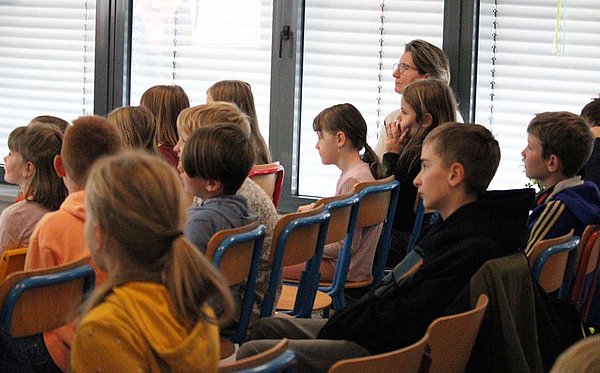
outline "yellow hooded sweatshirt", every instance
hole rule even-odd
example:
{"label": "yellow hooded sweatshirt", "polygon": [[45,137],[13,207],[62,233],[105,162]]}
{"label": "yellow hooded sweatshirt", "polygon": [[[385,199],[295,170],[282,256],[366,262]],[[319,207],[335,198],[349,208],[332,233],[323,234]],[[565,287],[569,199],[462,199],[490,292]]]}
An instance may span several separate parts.
{"label": "yellow hooded sweatshirt", "polygon": [[[164,285],[147,282],[131,282],[121,286],[113,288],[113,292],[101,303],[92,309],[83,319],[79,326],[71,351],[71,363],[73,372],[216,372],[220,356],[219,331],[216,322],[199,321],[190,332],[175,318],[174,307],[167,289]],[[214,311],[206,305],[205,311],[214,321]]]}

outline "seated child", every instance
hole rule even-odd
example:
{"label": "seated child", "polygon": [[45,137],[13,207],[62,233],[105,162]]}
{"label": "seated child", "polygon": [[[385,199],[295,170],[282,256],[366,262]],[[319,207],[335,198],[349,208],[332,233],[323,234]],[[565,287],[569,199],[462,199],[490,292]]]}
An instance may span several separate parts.
{"label": "seated child", "polygon": [[181,162],[180,174],[184,187],[190,194],[203,198],[202,206],[193,206],[188,209],[188,217],[184,233],[202,252],[205,252],[209,240],[216,232],[226,229],[236,228],[249,224],[257,219],[256,215],[249,209],[245,197],[235,194],[246,178],[253,164],[254,157],[248,136],[239,126],[232,124],[221,124],[197,129],[190,136],[183,149]]}
{"label": "seated child", "polygon": [[226,305],[224,317],[231,313],[231,297],[219,274],[205,257],[182,236],[184,213],[180,183],[172,167],[164,161],[146,153],[130,151],[100,160],[92,169],[86,187],[86,240],[93,260],[99,267],[108,272],[109,279],[103,288],[96,291],[89,300],[72,347],[72,369],[77,372],[215,372],[220,358],[218,324],[214,312],[207,303],[208,298],[217,297]]}
{"label": "seated child", "polygon": [[[272,200],[258,184],[246,177],[243,183],[236,193],[245,198],[249,208],[257,215],[259,223],[266,227],[266,233],[263,243],[263,248],[255,288],[255,302],[254,311],[256,315],[260,314],[265,294],[267,290],[271,271],[270,259],[272,235],[278,220],[278,214]],[[228,102],[213,102],[208,104],[200,105],[183,110],[177,119],[177,128],[179,139],[174,149],[180,158],[183,147],[190,135],[195,129],[209,126],[220,123],[229,123],[237,125],[250,135],[251,129],[248,118],[236,105]],[[193,205],[199,207],[202,203],[202,199],[194,197]]]}
{"label": "seated child", "polygon": [[588,159],[592,150],[593,137],[588,124],[581,116],[567,112],[546,112],[535,115],[527,128],[528,138],[528,146],[521,152],[527,177],[538,180],[544,190],[537,198],[527,224],[530,234],[525,252],[528,256],[539,241],[564,235],[573,229],[575,235],[580,236],[587,225],[600,223],[600,193],[595,183],[582,181],[580,176],[575,176]]}
{"label": "seated child", "polygon": [[27,247],[34,228],[43,215],[48,212],[57,210],[67,195],[67,191],[62,180],[56,173],[53,166],[55,156],[60,153],[62,141],[62,134],[50,127],[38,124],[27,127],[19,127],[12,131],[8,139],[9,154],[4,158],[5,166],[5,173],[4,177],[7,182],[19,185],[19,194],[27,197],[2,210],[0,217],[0,254],[5,250]]}
{"label": "seated child", "polygon": [[[416,211],[418,207],[418,200],[417,189],[413,184],[413,180],[419,172],[421,166],[419,160],[423,141],[429,132],[446,122],[454,122],[456,118],[456,105],[453,92],[446,82],[435,79],[427,79],[414,81],[405,88],[401,100],[401,113],[395,121],[386,125],[386,130],[388,137],[386,144],[386,152],[383,157],[384,176],[395,175],[395,179],[400,182],[399,196],[392,228],[392,237],[387,262],[387,267],[394,267],[404,258],[416,218]],[[424,220],[424,227],[429,223],[429,215]]]}
{"label": "seated child", "polygon": [[277,343],[279,338],[290,337],[289,348],[295,352],[300,364],[299,372],[325,372],[338,360],[392,351],[409,345],[422,338],[429,324],[438,317],[442,316],[458,295],[469,283],[472,276],[486,261],[518,252],[525,243],[523,239],[528,210],[533,198],[533,190],[485,191],[495,173],[500,159],[500,151],[498,143],[487,129],[481,125],[448,123],[433,130],[424,141],[421,156],[421,170],[414,181],[427,209],[439,211],[440,217],[421,237],[415,248],[423,258],[423,265],[405,279],[387,278],[357,302],[336,313],[329,320],[280,318],[276,317],[262,319],[253,327],[251,340],[241,346],[236,357],[241,358],[257,353]]}
{"label": "seated child", "polygon": [[[73,125],[68,128],[65,134],[60,154],[55,159],[55,168],[58,175],[63,178],[69,194],[58,210],[45,215],[34,229],[25,261],[25,270],[30,270],[61,265],[84,258],[90,255],[84,239],[84,231],[85,215],[84,206],[85,192],[84,188],[90,168],[96,160],[103,156],[113,154],[120,150],[120,137],[114,125],[104,118],[97,116],[83,116],[73,121]],[[36,369],[43,371],[69,370],[69,350],[76,327],[75,322],[59,328],[36,337],[23,344],[25,351]],[[96,268],[96,286],[101,285],[106,279],[106,274]]]}
{"label": "seated child", "polygon": [[58,130],[63,134],[64,134],[66,130],[70,125],[67,121],[61,118],[55,116],[47,115],[42,115],[36,117],[32,119],[28,125],[29,126],[36,124],[40,124],[53,127]]}
{"label": "seated child", "polygon": [[581,112],[581,116],[588,120],[591,126],[591,131],[594,137],[594,141],[593,150],[589,159],[583,169],[582,175],[584,180],[593,182],[600,187],[600,97],[594,99],[583,107]]}
{"label": "seated child", "polygon": [[[372,181],[380,177],[380,163],[375,153],[366,142],[367,130],[367,125],[361,114],[353,105],[347,103],[333,106],[324,110],[316,116],[313,122],[313,129],[317,133],[318,139],[316,147],[324,165],[335,164],[342,172],[337,182],[336,195],[350,194],[355,184],[365,181]],[[362,281],[371,279],[373,261],[382,226],[379,224],[356,230],[353,238],[350,263],[347,277],[347,281]],[[344,242],[336,242],[325,246],[320,268],[321,281],[332,281],[338,257]],[[284,278],[299,280],[306,263],[301,263],[297,265],[284,267]],[[312,206],[302,206],[299,210],[308,210]],[[364,155],[360,156],[361,149],[365,149]]]}
{"label": "seated child", "polygon": [[108,114],[107,119],[116,125],[122,138],[122,144],[125,149],[141,149],[146,150],[154,154],[158,154],[158,150],[156,136],[156,126],[154,116],[150,110],[143,106],[126,106],[114,110]]}

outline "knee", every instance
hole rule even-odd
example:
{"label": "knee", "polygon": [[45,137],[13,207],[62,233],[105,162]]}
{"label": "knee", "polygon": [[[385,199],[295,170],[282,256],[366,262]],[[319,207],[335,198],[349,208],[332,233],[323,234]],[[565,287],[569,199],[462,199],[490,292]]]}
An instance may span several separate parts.
{"label": "knee", "polygon": [[236,356],[236,360],[237,360],[252,356],[267,350],[272,346],[265,340],[258,340],[256,341],[248,341],[241,345],[237,352]]}

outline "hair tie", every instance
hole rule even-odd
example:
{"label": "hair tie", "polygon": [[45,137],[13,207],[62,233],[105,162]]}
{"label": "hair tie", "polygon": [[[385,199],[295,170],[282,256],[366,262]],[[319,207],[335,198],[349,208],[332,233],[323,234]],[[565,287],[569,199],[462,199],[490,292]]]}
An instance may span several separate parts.
{"label": "hair tie", "polygon": [[176,240],[181,236],[183,236],[183,231],[179,230],[178,230],[173,233],[173,234],[169,236],[168,240],[172,242]]}

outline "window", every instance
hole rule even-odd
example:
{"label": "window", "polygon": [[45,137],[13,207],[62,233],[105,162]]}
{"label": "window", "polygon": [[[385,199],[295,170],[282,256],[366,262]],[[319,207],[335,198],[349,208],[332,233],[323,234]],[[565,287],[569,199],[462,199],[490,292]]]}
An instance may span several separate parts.
{"label": "window", "polygon": [[3,83],[0,87],[0,153],[4,155],[8,151],[6,143],[9,134],[14,128],[28,124],[31,119],[39,115],[54,115],[70,121],[83,114],[93,114],[95,15],[95,1],[91,0],[82,1],[66,0],[47,2],[27,0],[0,3],[0,79]]}
{"label": "window", "polygon": [[270,62],[271,58],[272,0],[244,0],[177,2],[166,0],[134,0],[133,7],[131,81],[131,105],[138,105],[142,94],[151,86],[159,84],[178,84],[185,90],[190,99],[192,106],[206,103],[206,90],[215,82],[226,79],[239,79],[250,83],[254,95],[260,129],[264,138],[268,140],[270,95]]}
{"label": "window", "polygon": [[[421,38],[442,47],[442,39],[444,4],[443,0],[425,1],[375,1],[353,0],[338,2],[323,0],[308,0],[305,7],[304,45],[302,77],[302,99],[298,188],[298,194],[308,196],[326,196],[335,194],[335,185],[340,173],[336,166],[323,166],[315,146],[317,137],[312,128],[312,120],[321,110],[336,104],[348,102],[357,107],[369,126],[369,143],[374,149],[379,129],[386,114],[399,107],[400,97],[393,89],[392,67],[399,59],[404,50],[404,45],[411,40]],[[383,50],[382,59],[378,57]],[[385,4],[382,12],[381,3]],[[383,77],[380,83],[379,74]],[[382,98],[378,105],[378,97]]]}
{"label": "window", "polygon": [[542,2],[534,0],[511,0],[499,1],[496,7],[494,0],[482,0],[480,11],[480,31],[477,88],[476,122],[489,126],[500,142],[502,155],[500,167],[492,184],[492,189],[522,188],[529,181],[525,176],[520,153],[526,144],[526,128],[535,113],[550,111],[569,111],[579,114],[583,106],[600,93],[600,72],[598,68],[600,59],[600,49],[597,44],[600,39],[600,3],[595,0],[571,0],[567,2]]}

